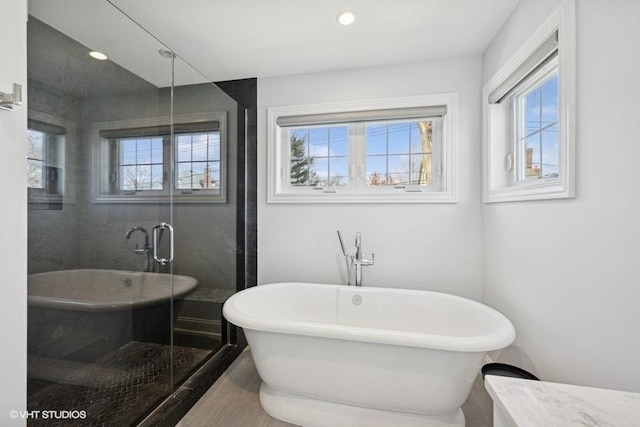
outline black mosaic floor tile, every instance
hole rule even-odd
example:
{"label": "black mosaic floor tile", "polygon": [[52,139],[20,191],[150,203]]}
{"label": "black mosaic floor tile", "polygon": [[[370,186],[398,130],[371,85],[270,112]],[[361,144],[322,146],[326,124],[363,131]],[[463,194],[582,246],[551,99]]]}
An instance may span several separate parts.
{"label": "black mosaic floor tile", "polygon": [[[92,363],[82,365],[54,383],[38,379],[28,379],[28,411],[52,411],[46,419],[41,415],[28,420],[28,425],[38,427],[69,426],[125,426],[133,424],[170,393],[171,371],[171,347],[153,343],[131,342]],[[198,366],[211,351],[186,347],[173,346],[174,382],[180,382]],[[85,411],[86,417],[74,419],[54,419],[68,414],[60,411]]]}

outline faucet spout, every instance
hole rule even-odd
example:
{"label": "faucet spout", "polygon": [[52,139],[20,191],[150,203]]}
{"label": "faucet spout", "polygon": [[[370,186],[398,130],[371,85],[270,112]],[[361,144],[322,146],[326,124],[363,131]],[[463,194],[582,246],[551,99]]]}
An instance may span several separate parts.
{"label": "faucet spout", "polygon": [[144,244],[140,248],[138,243],[135,244],[134,253],[138,255],[147,255],[146,267],[146,271],[151,272],[152,265],[150,257],[152,256],[152,251],[153,247],[149,243],[149,234],[145,228],[141,226],[135,226],[127,231],[125,238],[129,240],[131,236],[134,232],[138,231],[142,233],[144,237]]}
{"label": "faucet spout", "polygon": [[356,256],[355,254],[356,260],[358,260],[362,258],[361,247],[361,236],[360,232],[356,232],[355,240],[356,252]]}

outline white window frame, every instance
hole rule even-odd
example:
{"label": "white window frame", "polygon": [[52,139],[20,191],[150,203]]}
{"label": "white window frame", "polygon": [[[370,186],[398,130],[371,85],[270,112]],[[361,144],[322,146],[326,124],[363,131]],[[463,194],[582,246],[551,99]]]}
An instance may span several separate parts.
{"label": "white window frame", "polygon": [[[576,37],[575,26],[575,0],[565,0],[558,7],[483,88],[483,199],[485,203],[569,198],[575,197],[575,44]],[[557,31],[558,51],[557,64],[559,84],[559,165],[558,176],[538,179],[515,180],[515,161],[517,154],[515,132],[514,128],[518,119],[513,107],[511,100],[518,92],[505,96],[504,102],[489,103],[489,96],[513,76],[518,70],[536,51],[548,39]],[[553,61],[544,67],[554,67]]]}
{"label": "white window frame", "polygon": [[[458,103],[458,93],[442,94],[362,101],[270,107],[267,112],[268,130],[267,203],[457,203],[457,170],[456,147]],[[365,185],[357,185],[364,181],[365,165],[364,124],[351,124],[349,138],[349,181],[352,185],[348,188],[336,187],[317,189],[310,187],[297,187],[289,185],[288,167],[290,158],[289,143],[286,130],[277,124],[279,118],[283,117],[372,111],[411,108],[435,107],[446,106],[446,115],[441,118],[428,118],[434,121],[434,142],[439,135],[443,144],[439,147],[434,147],[434,151],[441,150],[437,155],[441,157],[440,176],[437,188],[380,186],[375,188]]]}
{"label": "white window frame", "polygon": [[227,135],[226,112],[217,112],[213,113],[175,116],[174,124],[191,124],[200,122],[215,121],[219,122],[220,144],[220,188],[183,190],[176,188],[177,170],[177,157],[175,153],[168,150],[168,145],[164,145],[163,163],[165,176],[170,181],[163,190],[142,190],[134,192],[127,192],[119,190],[113,193],[109,193],[112,169],[110,162],[111,150],[109,146],[109,139],[100,137],[100,131],[110,129],[127,129],[157,126],[166,126],[171,124],[170,118],[162,117],[95,123],[93,127],[92,134],[95,140],[94,151],[94,174],[93,181],[94,203],[167,203],[171,197],[174,203],[226,203],[228,179],[227,174]]}

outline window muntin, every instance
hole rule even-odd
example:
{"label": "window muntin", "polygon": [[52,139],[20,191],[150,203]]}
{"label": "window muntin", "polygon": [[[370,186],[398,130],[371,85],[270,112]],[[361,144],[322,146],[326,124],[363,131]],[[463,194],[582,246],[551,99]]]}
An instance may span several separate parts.
{"label": "window muntin", "polygon": [[556,60],[548,69],[529,79],[521,84],[522,90],[516,93],[513,98],[515,112],[516,134],[514,140],[515,144],[514,151],[518,160],[514,170],[516,183],[524,183],[539,179],[557,179],[559,175],[560,158],[559,145],[559,78]]}

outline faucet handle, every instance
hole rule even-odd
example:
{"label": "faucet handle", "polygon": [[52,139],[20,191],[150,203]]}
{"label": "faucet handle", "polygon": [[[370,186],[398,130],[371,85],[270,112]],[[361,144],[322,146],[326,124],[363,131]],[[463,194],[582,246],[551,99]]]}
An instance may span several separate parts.
{"label": "faucet handle", "polygon": [[371,266],[375,264],[375,255],[373,252],[371,255],[371,260],[366,259],[362,259],[360,263],[364,266]]}

